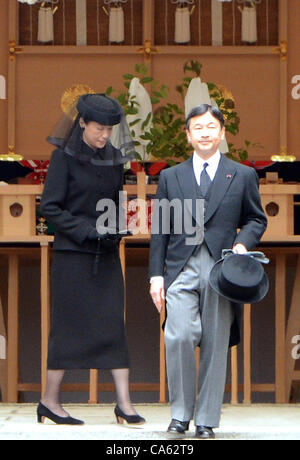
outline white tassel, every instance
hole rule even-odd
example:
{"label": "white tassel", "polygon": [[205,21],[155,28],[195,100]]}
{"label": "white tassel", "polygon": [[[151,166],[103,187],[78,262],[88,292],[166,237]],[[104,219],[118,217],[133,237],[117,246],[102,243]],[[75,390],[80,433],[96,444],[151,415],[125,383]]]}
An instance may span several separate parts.
{"label": "white tassel", "polygon": [[5,336],[4,338],[1,334],[0,336],[0,359],[2,360],[6,360],[6,341]]}
{"label": "white tassel", "polygon": [[6,81],[4,76],[2,75],[0,75],[0,99],[6,99]]}
{"label": "white tassel", "polygon": [[51,8],[49,7],[42,7],[39,9],[38,22],[38,41],[42,43],[47,43],[53,41],[54,37],[54,32],[53,13]]}
{"label": "white tassel", "polygon": [[122,7],[112,7],[111,9],[110,7],[109,20],[109,42],[112,43],[120,43],[124,42],[125,38],[124,23],[124,11]]}
{"label": "white tassel", "polygon": [[190,22],[190,13],[189,8],[185,7],[184,8],[178,7],[176,8],[175,19],[175,43],[182,44],[189,43],[191,39]]}
{"label": "white tassel", "polygon": [[257,41],[257,15],[256,8],[254,7],[249,7],[245,6],[242,10],[242,42],[247,43],[256,43]]}
{"label": "white tassel", "polygon": [[86,0],[76,0],[76,44],[79,46],[83,46],[87,45],[87,7]]}
{"label": "white tassel", "polygon": [[212,45],[215,46],[222,46],[223,44],[223,21],[222,2],[221,2],[217,0],[211,0],[211,10],[212,32]]}

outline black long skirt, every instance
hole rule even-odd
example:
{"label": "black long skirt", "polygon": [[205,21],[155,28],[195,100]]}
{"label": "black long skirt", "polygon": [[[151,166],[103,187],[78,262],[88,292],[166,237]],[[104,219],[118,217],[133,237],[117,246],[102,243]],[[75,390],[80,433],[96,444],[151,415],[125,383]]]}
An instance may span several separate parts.
{"label": "black long skirt", "polygon": [[96,255],[84,253],[67,251],[54,251],[51,273],[51,293],[52,297],[51,330],[49,339],[48,368],[52,370],[67,369],[108,369],[129,368],[128,348],[125,331],[124,318],[124,287],[122,271],[118,251],[112,252],[100,255],[97,275],[93,275],[93,266]]}

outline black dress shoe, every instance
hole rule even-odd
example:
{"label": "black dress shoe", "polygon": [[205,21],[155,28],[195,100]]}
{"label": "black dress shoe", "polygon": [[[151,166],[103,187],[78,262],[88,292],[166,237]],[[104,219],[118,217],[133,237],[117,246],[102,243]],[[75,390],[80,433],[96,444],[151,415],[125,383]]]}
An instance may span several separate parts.
{"label": "black dress shoe", "polygon": [[189,421],[184,421],[182,422],[175,419],[172,419],[167,431],[173,433],[183,433],[189,429]]}
{"label": "black dress shoe", "polygon": [[212,428],[211,427],[203,426],[196,426],[196,428],[195,437],[199,439],[214,439],[215,437],[215,435]]}
{"label": "black dress shoe", "polygon": [[84,425],[84,422],[80,420],[76,419],[73,418],[69,416],[67,417],[62,417],[55,414],[40,402],[37,409],[37,419],[38,423],[44,423],[45,418],[47,418],[55,423],[55,424],[60,425]]}
{"label": "black dress shoe", "polygon": [[114,411],[117,421],[118,424],[123,424],[124,420],[128,423],[126,424],[133,424],[140,425],[145,423],[146,421],[144,418],[137,414],[135,415],[128,415],[123,412],[117,404],[114,410]]}

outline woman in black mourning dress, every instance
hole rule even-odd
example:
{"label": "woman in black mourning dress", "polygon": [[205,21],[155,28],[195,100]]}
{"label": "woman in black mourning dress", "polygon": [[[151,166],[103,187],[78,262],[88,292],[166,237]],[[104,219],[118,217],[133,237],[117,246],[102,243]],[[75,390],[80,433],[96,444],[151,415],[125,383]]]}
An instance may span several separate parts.
{"label": "woman in black mourning dress", "polygon": [[49,342],[47,379],[46,391],[42,398],[37,411],[39,423],[46,417],[58,424],[84,424],[69,415],[60,404],[60,388],[66,369],[111,369],[116,388],[117,398],[115,413],[118,422],[137,423],[146,422],[136,412],[131,403],[129,392],[129,360],[124,321],[124,285],[118,249],[120,238],[115,229],[119,230],[120,221],[115,220],[114,229],[103,228],[97,224],[102,213],[96,209],[100,199],[110,200],[117,207],[114,216],[119,216],[120,195],[123,185],[123,164],[132,158],[134,149],[123,111],[118,102],[102,94],[85,94],[70,111],[56,126],[47,140],[58,148],[53,152],[41,201],[41,213],[55,228],[54,253],[51,271],[52,321]]}

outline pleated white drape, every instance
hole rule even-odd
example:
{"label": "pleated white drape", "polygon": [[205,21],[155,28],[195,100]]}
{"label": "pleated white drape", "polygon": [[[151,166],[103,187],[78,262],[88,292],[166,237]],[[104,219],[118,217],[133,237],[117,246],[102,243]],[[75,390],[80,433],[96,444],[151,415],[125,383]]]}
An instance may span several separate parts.
{"label": "pleated white drape", "polygon": [[175,43],[182,44],[189,43],[191,39],[190,20],[190,12],[188,7],[178,7],[176,8],[175,17]]}
{"label": "pleated white drape", "polygon": [[242,41],[248,43],[256,43],[257,41],[257,14],[256,9],[257,8],[253,7],[244,6],[242,12]]}
{"label": "pleated white drape", "polygon": [[125,38],[124,23],[124,11],[122,7],[112,7],[110,8],[109,17],[109,42],[114,43],[120,43],[124,42]]}
{"label": "pleated white drape", "polygon": [[0,75],[0,99],[6,99],[6,81],[4,76],[2,75]]}
{"label": "pleated white drape", "polygon": [[53,12],[51,7],[45,7],[41,6],[39,10],[38,17],[38,41],[42,43],[47,43],[53,41],[54,37],[54,31]]}
{"label": "pleated white drape", "polygon": [[76,0],[76,41],[77,45],[82,46],[87,45],[87,4],[86,0]]}

